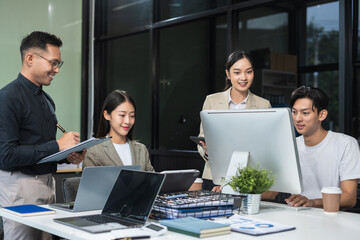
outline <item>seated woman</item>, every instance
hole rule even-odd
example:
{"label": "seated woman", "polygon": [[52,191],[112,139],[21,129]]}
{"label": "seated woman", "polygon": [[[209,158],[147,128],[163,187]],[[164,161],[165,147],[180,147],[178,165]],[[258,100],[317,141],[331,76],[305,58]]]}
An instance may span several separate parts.
{"label": "seated woman", "polygon": [[118,166],[129,165],[140,165],[142,170],[149,171],[154,171],[149,158],[149,154],[145,145],[133,140],[133,135],[135,120],[136,105],[133,99],[126,91],[119,90],[115,90],[107,96],[103,105],[99,122],[97,137],[111,136],[112,139],[88,149],[85,159],[83,162],[83,168],[90,166],[109,166],[114,165]]}

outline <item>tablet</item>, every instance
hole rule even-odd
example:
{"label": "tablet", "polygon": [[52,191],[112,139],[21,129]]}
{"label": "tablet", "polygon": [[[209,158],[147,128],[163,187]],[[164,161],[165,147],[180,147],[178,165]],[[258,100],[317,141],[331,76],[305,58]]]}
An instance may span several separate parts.
{"label": "tablet", "polygon": [[166,177],[162,186],[160,193],[170,193],[174,192],[187,191],[191,186],[199,175],[200,173],[198,170],[194,169],[189,169],[185,170],[176,170],[164,171],[160,173],[166,174]]}
{"label": "tablet", "polygon": [[190,136],[190,140],[191,140],[197,144],[201,146],[203,145],[199,142],[201,141],[205,142],[205,138],[204,137]]}

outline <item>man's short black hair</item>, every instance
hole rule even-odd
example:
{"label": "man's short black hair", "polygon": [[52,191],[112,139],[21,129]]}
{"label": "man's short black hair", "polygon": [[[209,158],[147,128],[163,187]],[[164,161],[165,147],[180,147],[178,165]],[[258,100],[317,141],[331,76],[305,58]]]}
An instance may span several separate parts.
{"label": "man's short black hair", "polygon": [[325,109],[327,109],[329,101],[329,98],[327,94],[322,90],[318,88],[302,86],[293,91],[293,92],[290,99],[290,107],[293,108],[294,102],[295,104],[296,100],[304,98],[308,98],[312,100],[313,103],[312,107],[314,111],[314,107],[316,108],[318,113]]}
{"label": "man's short black hair", "polygon": [[61,47],[62,46],[62,42],[60,38],[52,34],[45,32],[37,31],[35,31],[24,37],[21,43],[20,50],[22,60],[23,60],[27,50],[33,48],[38,48],[44,50],[46,50],[46,45],[49,44],[54,46]]}

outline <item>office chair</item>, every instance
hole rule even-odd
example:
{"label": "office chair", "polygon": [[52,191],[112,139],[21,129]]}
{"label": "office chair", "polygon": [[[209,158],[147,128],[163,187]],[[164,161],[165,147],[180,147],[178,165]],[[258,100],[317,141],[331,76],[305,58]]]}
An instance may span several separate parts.
{"label": "office chair", "polygon": [[69,178],[64,178],[62,183],[63,193],[64,202],[71,202],[75,201],[76,196],[77,192],[80,182],[81,177],[71,177]]}

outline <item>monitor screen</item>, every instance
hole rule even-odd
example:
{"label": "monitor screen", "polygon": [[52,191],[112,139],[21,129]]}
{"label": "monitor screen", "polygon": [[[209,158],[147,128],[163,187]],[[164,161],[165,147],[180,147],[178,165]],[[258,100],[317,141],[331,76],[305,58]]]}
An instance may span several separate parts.
{"label": "monitor screen", "polygon": [[231,158],[234,152],[249,152],[249,164],[253,166],[259,165],[260,168],[268,169],[276,175],[276,179],[274,184],[270,190],[295,194],[300,194],[303,188],[298,154],[295,136],[295,131],[292,122],[291,112],[289,108],[272,108],[268,109],[230,110],[205,110],[200,113],[201,119],[203,126],[210,166],[214,183],[218,185],[222,185],[222,179],[226,178]]}

